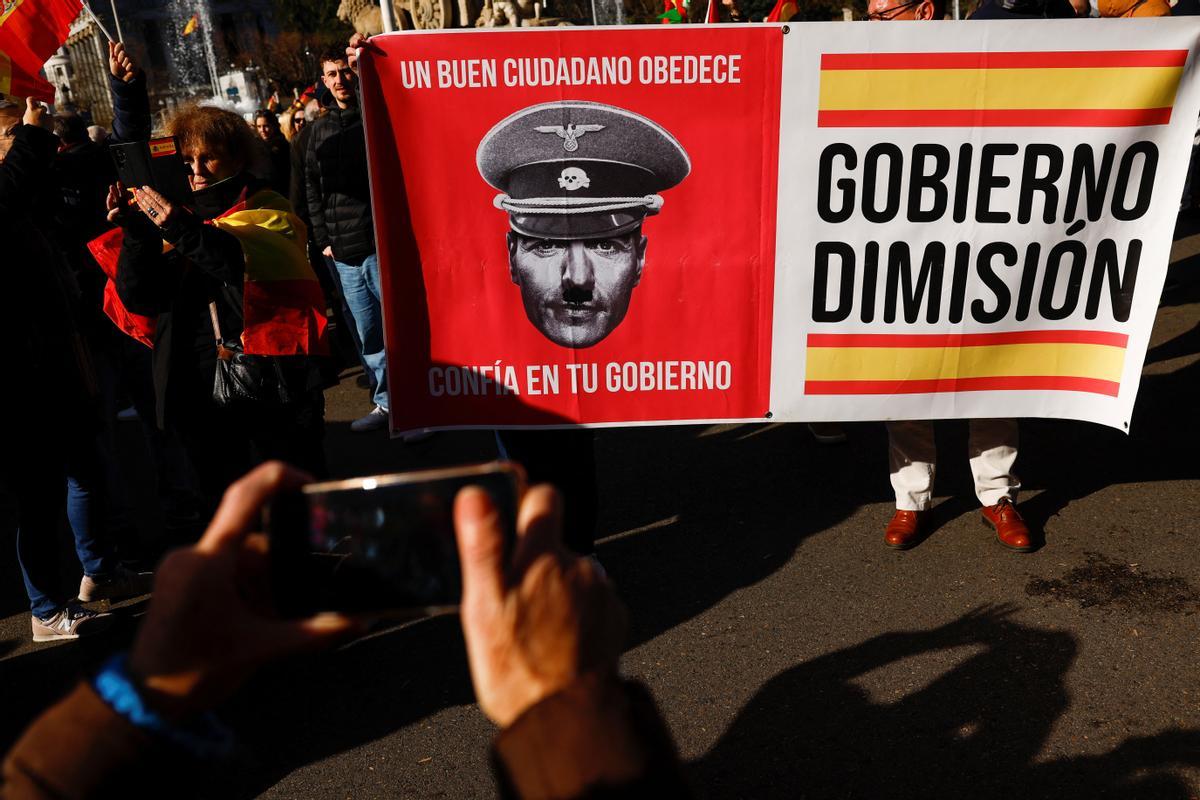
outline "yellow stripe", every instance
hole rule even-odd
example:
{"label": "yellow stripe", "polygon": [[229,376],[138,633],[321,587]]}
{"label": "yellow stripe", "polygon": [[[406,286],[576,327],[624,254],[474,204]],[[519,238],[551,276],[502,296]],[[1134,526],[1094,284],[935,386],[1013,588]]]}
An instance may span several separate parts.
{"label": "yellow stripe", "polygon": [[11,94],[11,84],[12,72],[11,61],[7,54],[0,50],[0,96]]}
{"label": "yellow stripe", "polygon": [[240,240],[245,256],[246,279],[256,281],[296,280],[317,280],[305,251],[307,232],[302,220],[287,211],[268,208],[259,208],[239,211],[213,221],[214,225],[232,234]]}
{"label": "yellow stripe", "polygon": [[2,25],[13,12],[22,4],[23,0],[0,0],[0,25]]}
{"label": "yellow stripe", "polygon": [[1019,344],[953,348],[808,348],[806,378],[810,380],[923,380],[927,379],[1026,376],[1067,376],[1119,381],[1123,371],[1124,349],[1105,345],[1072,344]]}
{"label": "yellow stripe", "polygon": [[819,109],[824,110],[1047,109],[1135,109],[1172,107],[1182,72],[1180,67],[1123,67],[1119,68],[994,69],[870,70],[826,70],[821,73]]}

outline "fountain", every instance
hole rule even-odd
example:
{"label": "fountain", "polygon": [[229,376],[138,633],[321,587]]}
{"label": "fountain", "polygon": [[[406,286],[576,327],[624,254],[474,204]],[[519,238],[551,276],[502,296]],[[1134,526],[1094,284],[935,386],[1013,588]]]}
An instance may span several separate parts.
{"label": "fountain", "polygon": [[[213,20],[209,0],[168,0],[168,9],[172,18],[178,21],[171,50],[172,69],[181,89],[205,105],[217,105],[247,116],[259,105],[260,93],[257,81],[248,71],[232,69],[222,73],[219,68],[213,40]],[[184,21],[191,20],[194,14],[197,21],[196,29],[190,34],[184,34]]]}
{"label": "fountain", "polygon": [[592,21],[594,25],[624,25],[624,10],[622,0],[591,0]]}

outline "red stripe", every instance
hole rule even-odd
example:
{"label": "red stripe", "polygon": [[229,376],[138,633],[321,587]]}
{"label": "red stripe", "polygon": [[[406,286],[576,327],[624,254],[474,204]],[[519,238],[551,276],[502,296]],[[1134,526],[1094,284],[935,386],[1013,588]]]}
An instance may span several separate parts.
{"label": "red stripe", "polygon": [[1061,68],[1148,67],[1183,67],[1187,58],[1188,50],[1129,50],[1123,51],[982,52],[918,53],[825,53],[821,59],[821,70],[949,69]]}
{"label": "red stripe", "polygon": [[325,299],[319,284],[314,280],[296,279],[264,282],[246,281],[244,285],[244,329],[242,339],[246,354],[279,356],[300,355],[324,355],[328,353],[326,335],[327,320],[324,313]]}
{"label": "red stripe", "polygon": [[807,336],[808,348],[915,347],[943,348],[1045,343],[1063,344],[1070,343],[1103,345],[1125,348],[1128,342],[1128,335],[1102,331],[1072,330],[1027,330],[1006,332],[965,334],[958,333],[946,334],[826,334],[812,333]]}
{"label": "red stripe", "polygon": [[1051,390],[1093,393],[1116,397],[1119,393],[1119,383],[1091,378],[1052,376],[1015,376],[1011,377],[980,377],[976,378],[909,380],[805,381],[805,393],[809,395],[873,395],[950,393],[974,391],[992,391]]}
{"label": "red stripe", "polygon": [[1167,125],[1170,121],[1172,109],[1168,107],[1147,109],[948,109],[924,110],[818,110],[818,127],[826,128],[879,127],[1123,127],[1157,125]]}

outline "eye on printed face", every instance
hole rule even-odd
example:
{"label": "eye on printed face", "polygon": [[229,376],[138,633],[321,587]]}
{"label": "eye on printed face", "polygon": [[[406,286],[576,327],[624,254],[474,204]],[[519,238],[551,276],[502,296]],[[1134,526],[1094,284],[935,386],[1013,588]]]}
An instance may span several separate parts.
{"label": "eye on printed face", "polygon": [[627,312],[634,287],[640,282],[647,242],[640,229],[620,237],[590,240],[537,239],[512,232],[508,234],[511,280],[519,287],[527,317],[547,338],[559,345],[574,348],[587,348],[603,340],[620,324]]}

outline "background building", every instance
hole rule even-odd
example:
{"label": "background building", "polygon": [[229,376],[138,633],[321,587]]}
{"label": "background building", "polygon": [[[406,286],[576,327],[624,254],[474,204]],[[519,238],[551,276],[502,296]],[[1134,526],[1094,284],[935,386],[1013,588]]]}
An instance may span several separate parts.
{"label": "background building", "polygon": [[[270,80],[262,62],[278,33],[270,0],[116,0],[120,32],[132,54],[146,70],[152,110],[161,117],[181,101],[222,99],[248,114],[269,95]],[[107,84],[107,38],[85,12],[73,25],[66,45],[46,64],[46,76],[56,86],[56,102],[63,107],[89,115],[97,125],[111,126],[112,103]],[[118,28],[109,3],[93,3],[93,9],[108,30],[116,37]]]}

